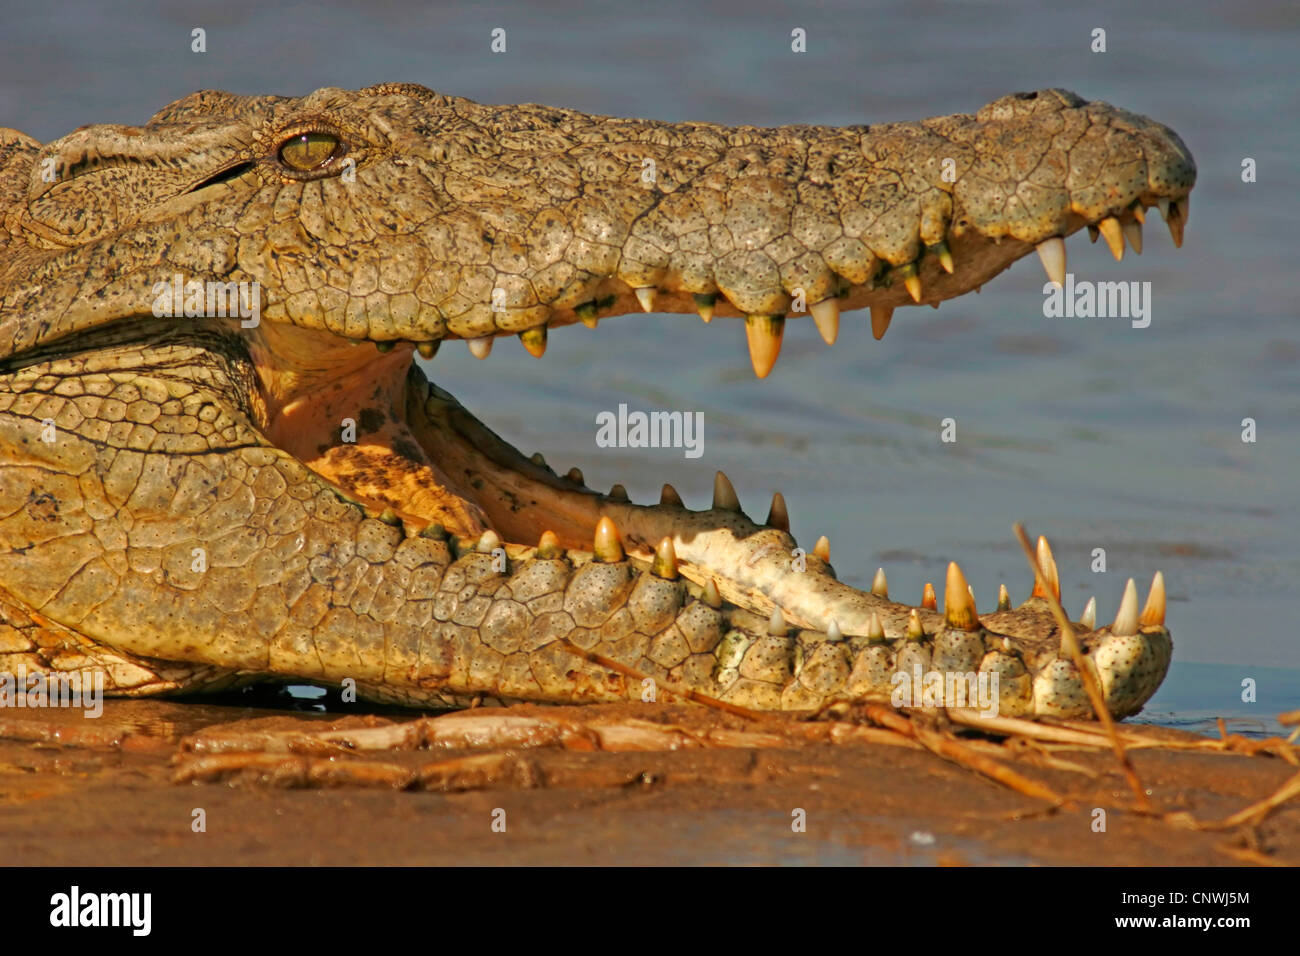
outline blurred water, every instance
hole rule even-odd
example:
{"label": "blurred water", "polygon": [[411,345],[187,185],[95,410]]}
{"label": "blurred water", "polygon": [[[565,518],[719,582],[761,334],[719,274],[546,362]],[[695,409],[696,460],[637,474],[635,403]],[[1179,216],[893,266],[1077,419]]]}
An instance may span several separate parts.
{"label": "blurred water", "polygon": [[[453,343],[433,362],[433,376],[526,453],[541,449],[560,472],[576,463],[597,488],[621,480],[642,501],[671,480],[694,507],[706,505],[714,469],[727,470],[749,511],[762,517],[772,490],[785,492],[801,540],[828,533],[841,577],[862,585],[883,562],[894,594],[916,601],[925,580],[940,581],[948,559],[959,560],[984,607],[1004,580],[1018,601],[1028,592],[1028,572],[1009,532],[1013,519],[1052,539],[1070,612],[1096,593],[1103,621],[1113,615],[1126,578],[1166,572],[1177,666],[1148,711],[1165,722],[1196,721],[1215,711],[1261,720],[1300,703],[1300,670],[1268,684],[1263,669],[1300,666],[1293,606],[1299,569],[1296,475],[1300,457],[1300,335],[1294,284],[1297,124],[1298,5],[1292,2],[1095,4],[1054,10],[1039,2],[851,4],[639,4],[490,2],[413,5],[376,0],[356,10],[337,3],[104,3],[78,0],[8,12],[0,46],[0,121],[46,140],[90,122],[140,123],[165,103],[200,88],[293,94],[402,79],[485,102],[539,102],[610,114],[753,124],[878,122],[969,110],[1010,91],[1058,85],[1153,116],[1180,132],[1201,170],[1184,248],[1176,252],[1156,215],[1147,229],[1146,254],[1117,263],[1079,235],[1068,246],[1078,278],[1150,280],[1155,295],[1152,326],[1138,331],[1122,320],[1048,320],[1041,315],[1043,272],[1031,256],[983,290],[935,310],[901,309],[883,343],[873,341],[862,315],[848,316],[836,348],[826,349],[808,322],[791,322],[778,369],[764,382],[753,380],[739,323],[674,316],[631,316],[558,332],[540,363],[506,340],[482,363]],[[705,455],[692,461],[671,450],[608,450],[595,447],[595,414],[619,405],[704,411]],[[1244,676],[1275,689],[1253,706],[1239,701]],[[939,442],[939,421],[957,418],[958,443]],[[507,29],[507,53],[488,52],[492,28]],[[792,28],[807,30],[808,54],[790,53]],[[190,30],[206,29],[208,53],[190,53]],[[1240,441],[1242,418],[1257,419],[1258,443]],[[1090,552],[1105,547],[1108,572],[1089,572]],[[1259,182],[1241,183],[1241,160],[1257,160]],[[1106,29],[1108,53],[1090,53],[1091,31]]]}

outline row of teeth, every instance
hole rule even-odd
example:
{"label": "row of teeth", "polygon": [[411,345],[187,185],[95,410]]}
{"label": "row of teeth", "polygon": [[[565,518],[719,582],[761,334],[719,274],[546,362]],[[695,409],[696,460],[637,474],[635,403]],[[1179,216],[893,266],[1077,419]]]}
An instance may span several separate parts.
{"label": "row of teeth", "polygon": [[[1163,573],[1155,572],[1146,602],[1140,614],[1135,580],[1129,577],[1110,633],[1115,636],[1135,636],[1141,627],[1164,627],[1167,599]],[[965,631],[979,631],[982,626],[977,613],[974,594],[957,562],[949,562],[945,587],[945,620],[950,627]],[[596,525],[591,552],[595,561],[614,564],[626,559],[621,535],[613,519],[605,515]],[[680,575],[673,539],[665,535],[658,544],[650,567],[653,575],[675,581]],[[1036,558],[1053,599],[1060,602],[1060,583],[1058,567],[1046,537],[1038,537]],[[723,472],[716,472],[712,509],[743,513],[735,488]],[[775,492],[765,525],[789,533],[789,517],[783,494]],[[564,557],[557,535],[549,529],[541,534],[535,555],[546,560]],[[502,546],[499,536],[490,529],[469,546],[478,552],[489,553]],[[1088,632],[1096,630],[1097,598],[1090,598],[1077,622]],[[885,601],[890,599],[885,569],[878,567],[869,592]],[[926,635],[917,608],[911,610],[906,636],[916,640]],[[933,583],[925,583],[919,609],[938,611],[937,595]],[[681,497],[671,484],[664,484],[660,507],[684,507]],[[722,599],[715,581],[711,577],[704,587],[704,599],[711,607],[721,607]],[[770,633],[784,635],[788,629],[779,606],[773,611],[769,624]],[[886,635],[878,614],[872,612],[866,637],[883,640]],[[827,564],[831,563],[829,538],[821,536],[811,552]],[[1010,611],[1012,607],[1007,585],[1001,584],[999,590],[996,612]],[[625,503],[630,501],[624,486],[616,483],[606,497]],[[834,619],[827,624],[828,639],[837,640],[843,635]],[[583,486],[582,472],[575,467],[565,477]],[[1047,599],[1047,594],[1036,580],[1030,597]],[[539,454],[532,456],[533,463],[546,468],[545,459]]]}
{"label": "row of teeth", "polygon": [[[782,315],[751,314],[745,320],[747,342],[752,365],[757,378],[764,378],[771,372],[780,354],[786,317]],[[1116,216],[1108,216],[1087,226],[1092,242],[1102,236],[1117,261],[1122,259],[1127,244],[1139,255],[1143,247],[1142,226],[1145,222],[1145,208],[1139,199],[1133,203],[1122,221]],[[1036,249],[1049,281],[1064,286],[1066,273],[1066,251],[1063,236],[1054,236],[1038,243]],[[825,343],[832,346],[839,336],[840,308],[837,298],[832,297],[810,305],[808,312]],[[1188,198],[1178,200],[1161,198],[1156,201],[1176,246],[1181,247],[1188,214]],[[914,302],[920,304],[922,296],[921,278],[916,263],[908,263],[893,269],[893,276],[901,280]],[[532,355],[539,358],[546,352],[548,331],[544,325],[517,333],[524,347]],[[877,340],[882,339],[892,320],[895,307],[874,305],[870,309],[872,333]],[[479,360],[490,356],[496,336],[487,335],[465,340],[470,352]],[[696,309],[706,323],[711,321],[718,294],[695,294]],[[936,255],[945,272],[953,274],[954,263],[946,242],[940,241],[926,250]],[[644,312],[653,312],[657,288],[647,285],[633,290]],[[575,312],[583,323],[594,328],[598,321],[596,302],[590,302],[576,307]],[[436,355],[441,340],[413,343],[421,356],[427,359]],[[386,341],[374,343],[382,353],[391,350],[397,342]]]}

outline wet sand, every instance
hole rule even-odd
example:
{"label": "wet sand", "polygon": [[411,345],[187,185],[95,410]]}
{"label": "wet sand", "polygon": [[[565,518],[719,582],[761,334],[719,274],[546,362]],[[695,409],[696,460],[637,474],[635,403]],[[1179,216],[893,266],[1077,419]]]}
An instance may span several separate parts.
{"label": "wet sand", "polygon": [[[1016,759],[1013,768],[1073,799],[1076,808],[1055,811],[928,753],[874,744],[801,743],[770,749],[689,749],[667,752],[586,752],[542,747],[513,750],[494,773],[444,782],[453,792],[346,786],[313,788],[272,786],[261,772],[244,771],[211,783],[174,783],[175,760],[182,737],[244,720],[242,727],[315,729],[339,716],[189,701],[107,701],[102,719],[87,721],[77,711],[0,712],[0,855],[10,865],[158,865],[905,864],[1240,865],[1251,860],[1300,865],[1300,801],[1292,800],[1256,827],[1201,833],[1126,811],[1132,800],[1110,754],[1066,751],[1054,754],[1090,770],[1095,777]],[[1220,819],[1276,791],[1297,769],[1280,759],[1209,753],[1135,751],[1132,762],[1159,811],[1186,810],[1200,820]],[[753,724],[699,708],[639,704],[589,708],[510,708],[510,714],[549,714],[579,720],[628,716],[690,729]],[[339,757],[338,762],[420,765],[464,752],[417,750]],[[1107,808],[1106,833],[1093,832],[1095,807]],[[192,831],[195,809],[205,811],[207,832]],[[801,833],[794,829],[801,809],[807,825]],[[1161,728],[1170,740],[1192,736]]]}

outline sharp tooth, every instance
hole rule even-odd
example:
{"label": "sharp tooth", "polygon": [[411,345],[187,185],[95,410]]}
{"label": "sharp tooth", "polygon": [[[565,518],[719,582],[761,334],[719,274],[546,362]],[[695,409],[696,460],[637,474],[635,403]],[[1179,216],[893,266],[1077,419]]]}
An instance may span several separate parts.
{"label": "sharp tooth", "polygon": [[1143,224],[1145,223],[1145,208],[1140,200],[1136,200],[1130,208],[1133,215],[1137,222]]}
{"label": "sharp tooth", "polygon": [[733,486],[725,474],[720,470],[715,473],[712,508],[716,510],[723,510],[741,512],[741,506]]}
{"label": "sharp tooth", "polygon": [[1004,583],[999,586],[999,593],[997,607],[997,611],[1005,611],[1010,610],[1011,605],[1009,593]]}
{"label": "sharp tooth", "polygon": [[441,340],[422,341],[417,344],[417,350],[420,356],[426,359],[432,359],[436,354],[440,348]]}
{"label": "sharp tooth", "polygon": [[536,358],[540,358],[544,355],[547,345],[547,330],[545,326],[539,326],[519,333],[519,338],[525,349]]}
{"label": "sharp tooth", "polygon": [[595,529],[593,547],[594,559],[599,562],[612,563],[622,561],[624,557],[624,552],[620,536],[617,527],[611,518],[605,516],[600,519]]}
{"label": "sharp tooth", "polygon": [[787,633],[787,627],[780,607],[775,607],[769,620],[768,625],[768,634],[775,636],[785,636]]}
{"label": "sharp tooth", "polygon": [[705,323],[709,323],[712,319],[717,296],[714,294],[707,294],[695,293],[693,297],[697,311],[701,318]]}
{"label": "sharp tooth", "polygon": [[765,523],[768,526],[788,533],[790,529],[789,517],[785,500],[780,492],[776,492],[773,496],[768,517]]}
{"label": "sharp tooth", "polygon": [[683,502],[679,494],[671,484],[665,483],[662,488],[660,505],[668,507],[683,507]]}
{"label": "sharp tooth", "polygon": [[[1060,589],[1058,568],[1049,545],[1045,536],[1040,536],[1037,543],[1037,560],[1040,567],[1053,596],[1059,601],[1060,597]],[[1035,576],[1034,587],[1031,596],[1041,597],[1045,598],[1047,595],[1039,585],[1037,576]]]}
{"label": "sharp tooth", "polygon": [[950,626],[965,631],[974,631],[980,629],[973,593],[956,562],[950,562],[948,569],[945,590],[945,619]]}
{"label": "sharp tooth", "polygon": [[954,272],[954,262],[949,248],[946,242],[942,240],[929,247],[929,248],[938,258],[942,267],[946,273],[951,274]]}
{"label": "sharp tooth", "polygon": [[894,308],[887,306],[872,306],[870,310],[871,317],[872,333],[876,340],[882,339],[891,322]]}
{"label": "sharp tooth", "polygon": [[644,312],[648,313],[653,311],[654,300],[657,289],[651,285],[650,287],[640,287],[635,289],[635,294]]}
{"label": "sharp tooth", "polygon": [[622,483],[615,483],[611,488],[607,496],[608,498],[621,501],[630,501],[629,497],[625,487]]}
{"label": "sharp tooth", "polygon": [[470,351],[477,359],[486,359],[491,352],[494,342],[494,336],[484,336],[465,340]]}
{"label": "sharp tooth", "polygon": [[827,640],[831,642],[837,642],[843,639],[842,631],[836,619],[831,619],[826,628]]}
{"label": "sharp tooth", "polygon": [[924,586],[921,607],[931,610],[937,610],[937,598],[934,586],[931,582],[927,582]]}
{"label": "sharp tooth", "polygon": [[840,314],[838,302],[835,298],[828,298],[812,305],[810,311],[819,333],[827,345],[833,345],[837,339],[839,328]]}
{"label": "sharp tooth", "polygon": [[1065,244],[1061,237],[1057,236],[1046,239],[1037,244],[1036,249],[1049,280],[1059,287],[1063,287],[1065,279],[1067,258]]}
{"label": "sharp tooth", "polygon": [[1162,197],[1157,200],[1157,205],[1163,218],[1167,221],[1168,220],[1171,201],[1167,198]]}
{"label": "sharp tooth", "polygon": [[706,604],[715,609],[721,608],[722,604],[722,599],[715,579],[711,578],[706,584],[703,591],[703,599]]}
{"label": "sharp tooth", "polygon": [[1138,623],[1137,590],[1134,582],[1131,577],[1127,582],[1115,619],[1111,627],[1112,634],[1120,636],[1136,635]]}
{"label": "sharp tooth", "polygon": [[913,608],[910,613],[906,633],[907,638],[915,640],[924,637],[924,630],[917,609]]}
{"label": "sharp tooth", "polygon": [[1142,227],[1140,223],[1134,219],[1123,224],[1122,231],[1125,238],[1136,254],[1140,255],[1142,252]]}
{"label": "sharp tooth", "polygon": [[886,575],[883,568],[878,568],[873,579],[871,587],[871,593],[877,596],[888,600],[888,588]]}
{"label": "sharp tooth", "polygon": [[501,547],[501,542],[499,537],[495,531],[489,529],[482,534],[476,545],[475,550],[480,553],[489,554],[497,548]]}
{"label": "sharp tooth", "polygon": [[574,466],[566,473],[566,478],[570,481],[581,486],[585,484],[582,471],[576,466]]}
{"label": "sharp tooth", "polygon": [[1124,240],[1121,226],[1118,220],[1112,216],[1108,216],[1100,221],[1098,226],[1109,247],[1112,254],[1117,261],[1122,260],[1124,249]]}
{"label": "sharp tooth", "polygon": [[557,559],[564,555],[557,536],[552,530],[546,530],[541,535],[537,546],[536,557],[543,559]]}
{"label": "sharp tooth", "polygon": [[814,545],[813,554],[822,561],[829,564],[830,562],[830,543],[828,537],[823,534]]}
{"label": "sharp tooth", "polygon": [[672,538],[665,536],[660,542],[656,549],[655,556],[652,566],[652,571],[656,576],[668,580],[676,580],[679,576],[678,565]]}
{"label": "sharp tooth", "polygon": [[885,640],[885,633],[880,619],[878,613],[873,611],[869,622],[867,637],[872,640]]}
{"label": "sharp tooth", "polygon": [[1154,576],[1147,601],[1139,619],[1139,624],[1143,626],[1163,626],[1166,612],[1166,591],[1164,579],[1162,573],[1157,571]]}
{"label": "sharp tooth", "polygon": [[915,303],[920,303],[922,294],[922,288],[918,270],[915,263],[907,263],[896,268],[897,276],[902,279],[904,286]]}
{"label": "sharp tooth", "polygon": [[594,300],[577,305],[574,310],[578,318],[589,328],[596,328],[598,323],[598,309]]}
{"label": "sharp tooth", "polygon": [[1087,228],[1089,238],[1091,243],[1095,243],[1100,235],[1100,231],[1097,226],[1088,223]]}
{"label": "sharp tooth", "polygon": [[770,373],[776,362],[780,352],[783,337],[784,317],[757,314],[747,316],[745,323],[748,346],[752,364],[756,376],[761,379]]}
{"label": "sharp tooth", "polygon": [[1094,595],[1089,600],[1082,613],[1079,620],[1080,625],[1090,631],[1095,629],[1096,623],[1096,599]]}
{"label": "sharp tooth", "polygon": [[1166,216],[1166,222],[1176,247],[1180,248],[1183,243],[1184,229],[1187,221],[1189,208],[1189,196],[1179,200],[1170,202],[1168,212]]}

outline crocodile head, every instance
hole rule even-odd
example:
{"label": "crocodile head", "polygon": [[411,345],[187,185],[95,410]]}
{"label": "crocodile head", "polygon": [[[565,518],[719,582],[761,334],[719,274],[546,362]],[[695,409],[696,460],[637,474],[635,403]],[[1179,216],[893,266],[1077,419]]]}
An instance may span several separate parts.
{"label": "crocodile head", "polygon": [[[950,567],[944,615],[932,597],[916,608],[890,601],[882,573],[869,594],[836,581],[826,548],[797,550],[779,494],[761,526],[745,516],[721,473],[709,511],[687,511],[670,485],[657,505],[632,504],[619,485],[602,495],[508,446],[423,375],[413,355],[431,358],[445,339],[462,339],[479,359],[506,335],[540,358],[552,329],[631,312],[696,312],[719,328],[741,319],[755,374],[766,377],[778,359],[785,322],[806,317],[834,344],[842,310],[869,308],[874,336],[884,336],[895,308],[961,296],[1036,249],[1051,281],[1065,278],[1065,238],[1085,226],[1119,257],[1127,244],[1139,252],[1146,210],[1157,206],[1179,245],[1196,168],[1178,136],[1157,122],[1058,89],[1008,95],[970,114],[875,126],[754,128],[617,119],[539,106],[488,107],[404,83],[351,92],[327,87],[301,99],[202,92],[173,103],[142,127],[89,126],[44,146],[14,131],[0,131],[0,377],[5,381],[1,465],[0,579],[14,602],[86,641],[133,658],[336,680],[349,673],[390,699],[598,699],[596,677],[549,682],[535,656],[555,649],[531,636],[548,613],[568,619],[553,635],[669,679],[753,706],[798,707],[881,688],[912,664],[1002,673],[1004,713],[1081,714],[1089,711],[1041,590],[1019,607],[976,612],[959,569]],[[1097,628],[1092,611],[1077,625],[1115,712],[1135,712],[1163,679],[1171,649],[1159,576],[1141,616],[1132,582],[1113,626]],[[349,616],[330,631],[339,582],[366,534],[395,537],[366,560],[402,584],[405,602],[431,604],[415,637],[345,595]],[[249,511],[218,519],[178,490],[195,472],[251,486]],[[258,538],[257,548],[193,581],[166,555],[233,535]],[[63,534],[32,532],[32,505],[50,474],[72,479],[57,515],[82,514]],[[431,633],[461,649],[431,672],[391,649]],[[249,645],[236,615],[265,598],[273,623]],[[307,503],[303,519],[278,537],[267,515],[288,496]],[[519,602],[524,584],[554,568],[548,612]],[[440,611],[432,593],[466,585],[487,602],[468,625],[456,614],[478,598],[462,593]],[[422,595],[409,583],[412,540],[436,573]],[[294,621],[316,585],[334,587],[329,612]],[[522,610],[493,644],[487,619],[510,602]],[[113,491],[114,468],[139,456],[127,488]],[[34,443],[41,422],[64,426],[63,442]],[[335,640],[355,645],[337,667],[320,648]],[[474,571],[501,546],[513,570]],[[385,648],[377,665],[356,647],[380,634]],[[698,642],[685,615],[718,615]],[[645,624],[655,600],[673,605],[659,624]],[[295,567],[305,583],[292,594],[282,579]],[[503,677],[522,653],[527,676]],[[474,664],[487,645],[503,660]],[[270,549],[283,568],[255,565]],[[232,612],[229,590],[252,596]]]}

